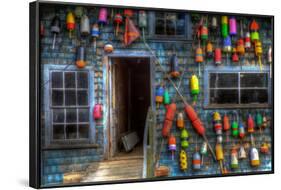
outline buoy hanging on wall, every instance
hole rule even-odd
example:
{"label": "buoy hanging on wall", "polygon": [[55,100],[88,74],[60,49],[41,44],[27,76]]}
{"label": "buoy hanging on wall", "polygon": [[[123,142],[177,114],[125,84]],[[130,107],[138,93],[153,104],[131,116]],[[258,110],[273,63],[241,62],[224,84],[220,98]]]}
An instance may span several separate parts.
{"label": "buoy hanging on wall", "polygon": [[66,20],[66,27],[69,32],[69,38],[73,37],[72,36],[72,33],[75,29],[75,18],[74,14],[70,11],[67,13]]}
{"label": "buoy hanging on wall", "polygon": [[52,48],[53,49],[55,48],[56,38],[59,33],[60,33],[61,29],[61,22],[59,17],[57,16],[55,16],[52,21],[51,26],[51,31],[53,35],[53,39]]}
{"label": "buoy hanging on wall", "polygon": [[256,167],[260,165],[260,162],[258,150],[254,147],[251,147],[250,150],[250,162],[251,166]]}
{"label": "buoy hanging on wall", "polygon": [[85,53],[85,49],[82,45],[78,47],[76,51],[77,51],[76,54],[76,66],[79,68],[84,68],[86,66]]}
{"label": "buoy hanging on wall", "polygon": [[107,15],[108,13],[106,8],[100,8],[99,12],[98,21],[98,22],[101,26],[102,27],[107,24]]}
{"label": "buoy hanging on wall", "polygon": [[90,33],[90,22],[88,16],[85,14],[84,14],[81,19],[80,22],[80,31],[82,36],[88,36]]}
{"label": "buoy hanging on wall", "polygon": [[215,51],[215,55],[214,60],[215,58],[215,64],[217,65],[221,65],[222,63],[222,56],[221,49],[220,48],[216,48]]}
{"label": "buoy hanging on wall", "polygon": [[99,29],[98,24],[93,24],[92,28],[91,29],[91,36],[93,39],[93,46],[94,52],[96,55],[96,43],[98,36],[99,38],[100,33]]}
{"label": "buoy hanging on wall", "polygon": [[115,50],[114,49],[113,45],[109,42],[107,42],[104,46],[104,51],[107,53],[111,53]]}
{"label": "buoy hanging on wall", "polygon": [[171,56],[170,61],[170,75],[175,78],[179,77],[180,75],[179,68],[179,64],[178,59],[175,53]]}
{"label": "buoy hanging on wall", "polygon": [[193,103],[195,104],[197,102],[198,96],[200,92],[199,81],[197,76],[193,74],[191,77],[190,82],[190,87],[191,95],[193,99]]}
{"label": "buoy hanging on wall", "polygon": [[180,162],[180,168],[182,171],[186,171],[188,167],[187,155],[185,151],[183,150],[181,150],[180,153],[180,158],[179,156]]}
{"label": "buoy hanging on wall", "polygon": [[123,21],[123,18],[121,14],[119,13],[117,13],[114,18],[114,21],[116,25],[115,35],[118,36],[119,30],[120,23],[121,25]]}
{"label": "buoy hanging on wall", "polygon": [[180,111],[177,115],[177,126],[179,129],[183,129],[184,127],[184,122],[183,113],[181,112]]}
{"label": "buoy hanging on wall", "polygon": [[93,109],[93,117],[95,120],[102,119],[103,115],[103,113],[102,104],[96,104]]}
{"label": "buoy hanging on wall", "polygon": [[188,132],[184,127],[181,132],[181,145],[182,149],[184,149],[188,148],[189,144],[188,141],[189,133]]}
{"label": "buoy hanging on wall", "polygon": [[228,35],[228,17],[226,16],[222,16],[221,19],[221,33],[223,38],[226,38]]}
{"label": "buoy hanging on wall", "polygon": [[174,160],[174,153],[176,150],[176,138],[172,135],[170,135],[168,142],[168,147],[170,152],[171,150],[172,160]]}
{"label": "buoy hanging on wall", "polygon": [[159,105],[163,103],[164,89],[162,85],[159,85],[156,89],[156,94],[155,99],[157,106],[158,108],[159,106]]}
{"label": "buoy hanging on wall", "polygon": [[164,124],[162,129],[162,133],[163,137],[168,137],[170,135],[170,131],[172,127],[173,122],[175,115],[176,109],[176,105],[175,103],[171,103],[171,104],[166,106],[166,111]]}

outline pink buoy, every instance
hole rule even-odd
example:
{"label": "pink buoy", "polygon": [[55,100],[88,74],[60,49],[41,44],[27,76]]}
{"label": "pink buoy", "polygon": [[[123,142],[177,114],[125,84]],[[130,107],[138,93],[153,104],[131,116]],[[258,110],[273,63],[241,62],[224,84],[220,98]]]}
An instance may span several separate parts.
{"label": "pink buoy", "polygon": [[231,17],[229,20],[229,34],[232,35],[232,36],[237,34],[237,25],[235,17]]}
{"label": "pink buoy", "polygon": [[93,116],[95,120],[100,119],[101,119],[103,114],[101,113],[103,112],[102,109],[102,105],[100,104],[96,104],[93,109]]}
{"label": "pink buoy", "polygon": [[107,9],[105,8],[101,8],[99,12],[98,23],[102,25],[105,25],[107,22]]}

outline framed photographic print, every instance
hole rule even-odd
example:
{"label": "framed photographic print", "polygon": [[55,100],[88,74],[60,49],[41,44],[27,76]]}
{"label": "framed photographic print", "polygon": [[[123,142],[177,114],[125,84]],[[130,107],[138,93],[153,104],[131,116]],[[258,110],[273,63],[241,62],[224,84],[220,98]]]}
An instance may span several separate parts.
{"label": "framed photographic print", "polygon": [[274,17],[270,15],[253,15],[242,13],[230,13],[118,6],[59,2],[35,1],[30,4],[30,186],[36,188],[114,183],[135,182],[260,174],[269,174],[274,172],[274,100]]}

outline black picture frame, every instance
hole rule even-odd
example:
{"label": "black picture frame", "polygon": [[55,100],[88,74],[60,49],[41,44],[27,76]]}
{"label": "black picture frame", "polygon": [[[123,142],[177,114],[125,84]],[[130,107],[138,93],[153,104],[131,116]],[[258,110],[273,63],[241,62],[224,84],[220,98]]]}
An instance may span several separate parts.
{"label": "black picture frame", "polygon": [[[148,10],[171,11],[176,12],[187,11],[191,13],[201,13],[225,15],[254,16],[264,18],[270,18],[272,22],[273,37],[272,42],[272,58],[274,62],[274,15],[266,15],[252,14],[240,13],[218,12],[191,10],[166,9],[160,8],[154,8],[123,6],[115,6],[111,5],[80,3],[40,1],[34,1],[29,4],[29,27],[30,31],[29,42],[30,61],[29,70],[30,73],[29,78],[30,89],[29,90],[29,99],[30,103],[29,108],[29,121],[30,125],[29,132],[29,186],[35,188],[42,188],[40,183],[41,165],[41,157],[40,153],[41,149],[40,110],[40,100],[41,96],[40,87],[41,78],[40,67],[41,63],[39,57],[40,52],[39,21],[40,6],[49,5],[65,6],[72,5],[90,6],[99,7],[105,6],[110,7],[142,9]],[[147,182],[152,181],[175,180],[202,178],[209,178],[222,177],[221,175],[201,175],[203,176],[179,177],[174,177],[152,178],[132,180],[125,180],[97,182],[84,183],[67,185],[54,185],[51,187],[61,187],[94,185],[124,183]],[[272,118],[271,123],[272,128],[271,132],[272,144],[272,171],[259,171],[225,175],[224,177],[233,176],[258,175],[259,174],[274,174],[274,64],[272,66],[272,86],[271,90],[272,98],[272,103],[271,107],[272,111],[271,118]]]}

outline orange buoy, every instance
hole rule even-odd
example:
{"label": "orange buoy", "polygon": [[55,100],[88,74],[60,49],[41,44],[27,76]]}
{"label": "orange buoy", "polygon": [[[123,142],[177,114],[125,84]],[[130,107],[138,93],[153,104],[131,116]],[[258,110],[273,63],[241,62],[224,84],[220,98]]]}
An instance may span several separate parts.
{"label": "orange buoy", "polygon": [[174,120],[176,109],[176,105],[175,103],[171,103],[173,104],[167,105],[167,109],[166,111],[164,124],[162,129],[162,133],[163,137],[168,137],[170,133],[170,128],[171,130],[173,120]]}

